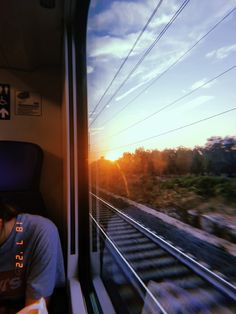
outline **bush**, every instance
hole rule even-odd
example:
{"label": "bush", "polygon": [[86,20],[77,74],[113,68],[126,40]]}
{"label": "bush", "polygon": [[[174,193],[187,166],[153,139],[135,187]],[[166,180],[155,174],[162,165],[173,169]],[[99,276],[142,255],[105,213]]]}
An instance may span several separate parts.
{"label": "bush", "polygon": [[224,197],[225,199],[232,200],[236,199],[236,180],[233,180],[219,184],[215,186],[215,193],[216,195],[220,195]]}
{"label": "bush", "polygon": [[226,198],[231,200],[236,198],[236,179],[229,178],[225,177],[197,176],[187,176],[183,177],[175,178],[162,183],[161,186],[162,188],[171,189],[175,189],[176,187],[180,187],[188,189],[200,195],[205,197],[222,196]]}

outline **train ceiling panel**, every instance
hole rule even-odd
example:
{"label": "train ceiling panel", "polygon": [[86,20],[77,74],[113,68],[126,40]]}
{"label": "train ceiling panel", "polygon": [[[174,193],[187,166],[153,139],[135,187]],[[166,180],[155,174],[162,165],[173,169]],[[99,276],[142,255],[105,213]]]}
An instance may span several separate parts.
{"label": "train ceiling panel", "polygon": [[5,68],[20,69],[28,71],[47,66],[58,66],[61,62],[62,45],[63,23],[63,1],[61,0],[50,1],[30,0],[1,0],[1,7],[0,30],[0,67]]}

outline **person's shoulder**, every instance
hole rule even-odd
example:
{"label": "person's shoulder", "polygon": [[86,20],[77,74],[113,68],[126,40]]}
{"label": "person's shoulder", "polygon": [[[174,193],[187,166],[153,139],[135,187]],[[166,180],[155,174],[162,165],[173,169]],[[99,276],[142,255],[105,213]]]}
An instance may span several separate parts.
{"label": "person's shoulder", "polygon": [[36,232],[42,232],[49,231],[54,233],[57,232],[57,228],[55,224],[49,219],[42,216],[24,213],[20,215],[20,219],[22,223],[22,226],[28,229],[29,228],[35,231]]}

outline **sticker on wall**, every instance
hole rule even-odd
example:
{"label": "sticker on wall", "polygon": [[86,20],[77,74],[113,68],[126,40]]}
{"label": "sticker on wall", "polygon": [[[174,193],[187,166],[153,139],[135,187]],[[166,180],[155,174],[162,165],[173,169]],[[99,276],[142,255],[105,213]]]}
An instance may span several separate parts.
{"label": "sticker on wall", "polygon": [[26,91],[16,91],[15,111],[17,115],[37,116],[41,116],[42,108],[41,95],[37,93]]}
{"label": "sticker on wall", "polygon": [[0,82],[0,120],[10,120],[10,85],[8,84],[1,84]]}

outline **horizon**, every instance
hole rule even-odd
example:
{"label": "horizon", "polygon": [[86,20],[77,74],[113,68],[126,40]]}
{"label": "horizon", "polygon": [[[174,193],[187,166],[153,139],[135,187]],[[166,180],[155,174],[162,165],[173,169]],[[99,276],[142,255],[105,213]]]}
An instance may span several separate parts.
{"label": "horizon", "polygon": [[212,138],[220,138],[224,140],[224,139],[229,138],[236,138],[236,134],[234,135],[227,135],[223,137],[216,135],[208,137],[203,145],[197,145],[190,147],[185,146],[181,145],[176,147],[166,147],[162,149],[157,148],[159,147],[154,147],[150,149],[145,149],[145,147],[141,146],[135,148],[134,150],[130,151],[126,151],[122,152],[122,154],[117,156],[115,151],[115,154],[114,155],[112,151],[107,153],[108,154],[101,155],[95,159],[93,159],[91,158],[90,162],[96,161],[103,158],[106,160],[112,161],[116,161],[121,158],[123,158],[123,155],[127,153],[128,154],[135,154],[135,151],[138,150],[151,151],[149,152],[155,151],[164,152],[162,151],[169,150],[177,150],[181,148],[187,149],[188,150],[192,150],[192,151],[197,148],[205,148],[208,141]]}

